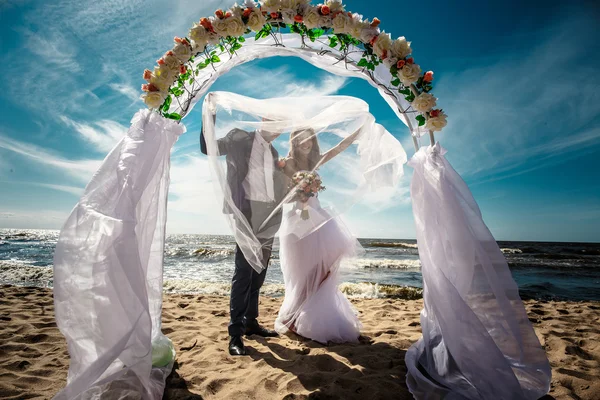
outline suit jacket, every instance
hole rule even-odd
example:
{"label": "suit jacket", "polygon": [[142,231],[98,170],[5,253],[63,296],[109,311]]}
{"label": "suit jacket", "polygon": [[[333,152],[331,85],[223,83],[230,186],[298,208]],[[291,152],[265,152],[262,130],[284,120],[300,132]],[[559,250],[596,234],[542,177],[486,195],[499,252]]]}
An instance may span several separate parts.
{"label": "suit jacket", "polygon": [[[233,202],[237,208],[245,214],[251,211],[250,202],[246,198],[246,194],[243,187],[243,183],[249,171],[249,163],[256,132],[249,132],[235,128],[228,133],[225,137],[217,140],[218,148],[218,155],[226,157],[227,173],[227,182],[230,189]],[[274,193],[277,204],[282,201],[286,193],[286,175],[276,166],[279,156],[277,150],[270,145],[274,162],[273,171]],[[207,147],[203,132],[201,131],[200,138],[201,152],[207,155]],[[233,213],[225,200],[223,212],[228,214]]]}

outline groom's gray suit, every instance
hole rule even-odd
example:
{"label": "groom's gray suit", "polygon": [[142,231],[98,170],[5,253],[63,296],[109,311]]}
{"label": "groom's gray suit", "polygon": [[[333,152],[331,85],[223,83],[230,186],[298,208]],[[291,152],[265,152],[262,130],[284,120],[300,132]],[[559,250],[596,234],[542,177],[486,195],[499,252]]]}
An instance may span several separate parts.
{"label": "groom's gray suit", "polygon": [[[278,153],[274,147],[268,144],[273,157],[273,176],[274,202],[270,203],[249,200],[244,187],[244,182],[249,172],[249,165],[255,138],[256,132],[249,132],[239,129],[233,129],[224,137],[217,140],[218,146],[218,155],[226,157],[227,171],[227,183],[230,189],[233,203],[245,216],[255,233],[266,219],[286,195],[286,185],[285,176],[282,171],[277,168]],[[255,326],[258,315],[259,292],[266,275],[266,269],[271,256],[273,235],[278,229],[281,222],[281,210],[261,228],[261,233],[267,230],[273,234],[262,235],[261,242],[263,251],[264,269],[261,273],[256,272],[248,262],[238,244],[235,255],[235,270],[232,280],[230,303],[230,321],[228,329],[230,336],[243,335],[247,326]],[[200,141],[202,153],[207,154],[207,145],[202,131]],[[225,200],[223,213],[232,214],[231,206]]]}

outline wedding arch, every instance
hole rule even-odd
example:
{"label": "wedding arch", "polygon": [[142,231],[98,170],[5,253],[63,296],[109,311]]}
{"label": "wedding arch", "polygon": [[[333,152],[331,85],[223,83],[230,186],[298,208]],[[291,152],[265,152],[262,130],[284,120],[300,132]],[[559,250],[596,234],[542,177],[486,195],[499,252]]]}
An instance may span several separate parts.
{"label": "wedding arch", "polygon": [[[410,43],[403,36],[394,40],[379,28],[379,19],[365,20],[361,15],[347,11],[340,0],[328,0],[323,4],[311,5],[309,0],[266,0],[259,3],[247,0],[243,5],[216,11],[214,16],[202,18],[183,39],[176,36],[174,47],[158,59],[156,67],[144,71],[143,99],[148,109],[136,112],[127,135],[110,152],[61,230],[54,261],[54,290],[57,324],[66,338],[71,359],[67,386],[55,397],[59,399],[114,397],[161,398],[175,355],[172,343],[161,331],[163,257],[169,181],[170,150],[186,127],[181,122],[219,77],[239,65],[262,57],[295,56],[333,74],[364,79],[374,86],[410,131],[416,152],[408,164],[414,168],[411,192],[424,285],[423,337],[409,349],[406,359],[408,387],[416,398],[437,398],[452,392],[465,398],[539,398],[549,390],[550,366],[530,324],[503,255],[483,221],[481,213],[466,185],[444,157],[445,150],[435,141],[434,133],[446,127],[446,116],[432,93],[433,71],[423,71],[411,55]],[[421,147],[421,136],[429,136],[430,146]],[[485,363],[472,363],[486,354]]]}

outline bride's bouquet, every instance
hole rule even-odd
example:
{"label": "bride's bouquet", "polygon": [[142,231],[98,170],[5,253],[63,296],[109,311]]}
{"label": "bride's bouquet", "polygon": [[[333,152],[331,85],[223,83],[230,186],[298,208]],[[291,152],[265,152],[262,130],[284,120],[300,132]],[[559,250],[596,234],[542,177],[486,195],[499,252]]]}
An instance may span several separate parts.
{"label": "bride's bouquet", "polygon": [[326,189],[322,184],[320,176],[316,172],[298,171],[292,177],[292,184],[296,195],[296,199],[302,203],[301,218],[305,220],[309,218],[308,209],[306,208],[306,204],[310,198],[315,196],[317,193]]}

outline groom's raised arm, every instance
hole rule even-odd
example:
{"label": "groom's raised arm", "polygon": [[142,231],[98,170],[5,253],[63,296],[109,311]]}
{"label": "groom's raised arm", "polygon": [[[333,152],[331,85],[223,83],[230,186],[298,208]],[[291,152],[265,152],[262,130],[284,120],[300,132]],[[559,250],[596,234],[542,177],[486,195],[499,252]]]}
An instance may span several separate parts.
{"label": "groom's raised arm", "polygon": [[[233,136],[235,129],[230,132],[224,137],[217,140],[218,151],[218,155],[226,155],[229,151],[231,144],[233,141]],[[208,155],[207,145],[204,133],[204,125],[202,125],[200,136],[200,149],[203,154]],[[213,123],[216,119],[216,115],[213,114]]]}

